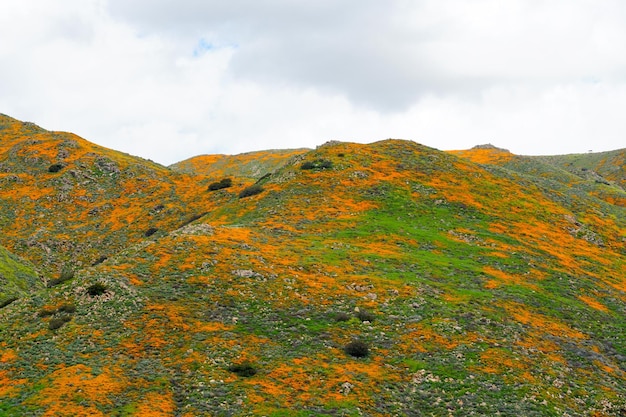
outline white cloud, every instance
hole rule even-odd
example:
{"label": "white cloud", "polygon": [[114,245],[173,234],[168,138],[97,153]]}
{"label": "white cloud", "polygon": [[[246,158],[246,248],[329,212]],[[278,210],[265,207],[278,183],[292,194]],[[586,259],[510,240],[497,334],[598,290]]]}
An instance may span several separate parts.
{"label": "white cloud", "polygon": [[465,148],[488,141],[518,153],[560,153],[623,148],[626,123],[620,112],[626,105],[626,6],[621,0],[556,0],[548,2],[529,0],[423,0],[294,2],[290,1],[138,0],[10,0],[0,5],[0,112],[56,130],[69,130],[97,143],[168,164],[200,153],[234,153],[266,148],[311,147],[330,139],[368,142],[393,136],[410,139],[442,149]]}

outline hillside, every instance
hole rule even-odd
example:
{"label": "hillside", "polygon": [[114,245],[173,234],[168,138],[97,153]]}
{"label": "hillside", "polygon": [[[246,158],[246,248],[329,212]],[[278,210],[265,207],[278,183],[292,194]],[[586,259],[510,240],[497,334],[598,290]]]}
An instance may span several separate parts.
{"label": "hillside", "polygon": [[612,210],[611,205],[626,207],[626,149],[607,152],[549,156],[526,156],[514,155],[507,151],[490,145],[482,145],[469,150],[457,151],[451,151],[451,153],[483,165],[489,168],[500,167],[527,177],[531,183],[542,185],[550,194],[558,190],[564,195],[574,195],[572,188],[578,190],[581,198],[587,202],[590,195],[610,203],[604,209]]}
{"label": "hillside", "polygon": [[[596,196],[596,187],[608,187],[619,196],[619,187],[576,179],[569,172],[553,164],[488,149],[451,154],[399,139],[366,145],[334,142],[283,160],[277,170],[260,175],[258,181],[234,177],[231,185],[209,191],[207,187],[227,172],[200,166],[183,173],[73,139],[93,154],[64,159],[66,175],[71,169],[95,170],[94,162],[103,154],[120,166],[119,180],[106,175],[66,190],[67,200],[74,202],[87,193],[94,201],[80,210],[98,207],[110,193],[120,193],[119,218],[134,218],[117,229],[107,223],[111,211],[82,216],[68,205],[50,210],[46,196],[56,196],[64,183],[45,169],[58,160],[59,142],[47,142],[50,132],[38,131],[37,142],[28,142],[24,126],[10,119],[11,129],[0,132],[2,147],[14,143],[1,159],[6,175],[18,175],[20,187],[3,188],[5,209],[41,222],[36,214],[45,209],[45,224],[22,226],[3,217],[1,243],[41,271],[49,270],[41,247],[15,244],[40,230],[58,240],[59,223],[70,229],[73,242],[109,250],[107,260],[74,264],[73,275],[51,287],[40,286],[0,309],[0,415],[100,416],[308,416],[312,415],[379,416],[431,415],[478,416],[620,416],[626,414],[626,207]],[[58,152],[30,165],[22,155],[43,155],[48,146]],[[108,238],[108,245],[84,231],[98,224]],[[119,187],[150,183],[150,192],[124,192]],[[158,224],[148,210],[160,201],[169,209],[159,211]],[[64,251],[48,244],[55,259],[73,259]],[[155,223],[159,232],[144,233]]]}
{"label": "hillside", "polygon": [[166,233],[199,216],[207,210],[203,202],[208,180],[198,176],[190,177],[149,161],[95,145],[73,134],[47,131],[31,123],[24,123],[0,114],[0,202],[2,213],[0,227],[4,235],[2,242],[8,249],[27,258],[51,279],[56,279],[64,268],[80,269],[101,261],[123,249],[140,242],[150,233]]}
{"label": "hillside", "polygon": [[614,151],[594,153],[532,157],[535,159],[554,165],[558,166],[583,178],[590,178],[604,183],[609,182],[617,185],[626,190],[626,148]]}
{"label": "hillside", "polygon": [[295,158],[309,151],[308,149],[286,149],[284,150],[274,150],[251,152],[235,155],[203,155],[194,157],[177,163],[170,166],[173,170],[193,174],[199,174],[218,179],[231,176],[259,179],[266,174],[277,170],[286,164],[293,158]]}

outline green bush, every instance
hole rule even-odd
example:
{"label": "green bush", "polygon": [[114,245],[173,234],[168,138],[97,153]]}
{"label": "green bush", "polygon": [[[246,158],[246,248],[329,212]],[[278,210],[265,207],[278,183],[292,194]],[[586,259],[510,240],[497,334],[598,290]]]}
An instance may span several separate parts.
{"label": "green bush", "polygon": [[228,188],[232,186],[232,179],[230,178],[225,178],[217,182],[212,183],[208,186],[208,190],[211,191],[215,191],[221,189]]}
{"label": "green bush", "polygon": [[350,315],[344,312],[338,312],[334,314],[334,320],[338,322],[342,322],[349,321],[350,319]]}
{"label": "green bush", "polygon": [[258,372],[253,365],[249,362],[243,362],[238,364],[234,364],[228,367],[229,371],[243,377],[250,377],[256,374]]}
{"label": "green bush", "polygon": [[323,159],[316,159],[318,160],[311,161],[307,161],[302,164],[301,167],[302,170],[323,169],[329,169],[333,167],[333,163],[331,161]]}
{"label": "green bush", "polygon": [[321,160],[319,168],[322,169],[331,169],[333,166],[332,162],[328,160]]}
{"label": "green bush", "polygon": [[98,296],[104,294],[108,289],[104,284],[100,283],[97,283],[93,284],[87,288],[87,294],[92,297]]}
{"label": "green bush", "polygon": [[149,237],[156,233],[158,230],[158,228],[152,227],[145,231],[144,235],[145,237]]}
{"label": "green bush", "polygon": [[76,305],[69,303],[65,303],[55,309],[45,308],[45,307],[40,310],[37,315],[42,318],[54,315],[58,313],[63,313],[72,314],[76,312]]}
{"label": "green bush", "polygon": [[61,171],[64,167],[64,165],[59,163],[56,163],[49,166],[48,171],[51,173],[55,173]]}
{"label": "green bush", "polygon": [[70,280],[74,277],[75,273],[75,271],[70,267],[66,265],[67,266],[64,266],[58,278],[50,280],[47,285],[50,288]]}
{"label": "green bush", "polygon": [[201,218],[207,214],[207,212],[203,212],[205,213],[201,213],[192,215],[183,222],[180,227],[183,227]]}
{"label": "green bush", "polygon": [[372,322],[375,320],[375,315],[367,310],[363,309],[361,309],[356,313],[356,317],[363,322],[365,321]]}
{"label": "green bush", "polygon": [[76,312],[76,306],[73,304],[62,304],[57,310],[57,312],[62,312],[70,314],[72,314]]}
{"label": "green bush", "polygon": [[51,319],[49,323],[49,329],[51,330],[55,330],[61,327],[66,323],[70,321],[71,321],[71,316],[64,316],[60,317],[56,317]]}
{"label": "green bush", "polygon": [[254,185],[248,187],[242,190],[239,194],[239,198],[243,198],[259,194],[264,191],[262,186],[258,184],[254,184]]}
{"label": "green bush", "polygon": [[55,330],[61,327],[65,324],[65,321],[60,318],[54,318],[50,320],[49,325],[49,329],[51,330]]}
{"label": "green bush", "polygon": [[348,355],[359,358],[366,357],[369,355],[369,348],[367,344],[362,341],[358,340],[354,340],[345,346],[344,350]]}
{"label": "green bush", "polygon": [[56,312],[56,310],[52,310],[48,308],[43,308],[37,313],[38,317],[42,317],[42,318],[54,315]]}
{"label": "green bush", "polygon": [[101,256],[91,265],[94,266],[98,265],[102,263],[108,259],[108,257],[103,255],[104,256]]}
{"label": "green bush", "polygon": [[11,297],[7,299],[4,299],[6,300],[0,302],[0,308],[3,308],[9,305],[18,299],[18,297]]}

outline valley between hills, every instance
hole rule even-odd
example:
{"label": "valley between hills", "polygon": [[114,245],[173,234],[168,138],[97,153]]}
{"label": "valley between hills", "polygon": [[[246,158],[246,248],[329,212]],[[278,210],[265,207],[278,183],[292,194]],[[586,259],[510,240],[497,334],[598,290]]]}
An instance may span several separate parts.
{"label": "valley between hills", "polygon": [[487,144],[467,150],[445,152],[405,140],[385,140],[367,145],[332,141],[313,149],[272,150],[235,155],[201,155],[168,167],[96,145],[71,133],[50,131],[0,114],[0,416],[626,416],[626,149],[597,153],[550,156],[520,156]]}

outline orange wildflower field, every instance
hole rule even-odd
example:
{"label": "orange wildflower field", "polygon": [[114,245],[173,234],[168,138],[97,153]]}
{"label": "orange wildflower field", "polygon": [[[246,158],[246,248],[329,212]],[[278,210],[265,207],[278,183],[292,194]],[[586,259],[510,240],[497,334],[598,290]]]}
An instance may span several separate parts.
{"label": "orange wildflower field", "polygon": [[524,157],[487,145],[464,151],[444,152],[409,141],[388,139],[368,145],[332,141],[313,149],[255,152],[238,155],[204,155],[167,167],[93,144],[71,133],[53,132],[0,114],[0,416],[406,416],[563,415],[621,416],[626,413],[626,222],[623,151],[584,156]]}

